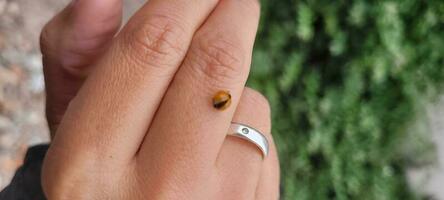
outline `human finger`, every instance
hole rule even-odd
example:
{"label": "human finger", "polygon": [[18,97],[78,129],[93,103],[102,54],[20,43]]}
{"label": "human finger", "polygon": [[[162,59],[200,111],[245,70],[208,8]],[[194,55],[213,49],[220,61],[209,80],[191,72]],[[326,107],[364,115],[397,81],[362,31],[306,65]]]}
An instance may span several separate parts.
{"label": "human finger", "polygon": [[76,94],[83,82],[85,77],[91,69],[92,65],[110,44],[112,39],[120,27],[122,15],[122,0],[111,0],[107,1],[99,0],[78,0],[71,3],[44,26],[40,38],[41,50],[43,57],[44,72],[45,76],[47,99],[46,113],[52,138],[58,126],[69,103]]}
{"label": "human finger", "polygon": [[121,166],[132,161],[148,128],[167,87],[184,57],[194,33],[216,5],[218,0],[201,0],[197,1],[177,0],[150,0],[131,18],[129,22],[116,37],[109,49],[95,65],[94,69],[75,98],[71,102],[48,152],[45,162],[55,166],[45,166],[45,169],[53,169],[52,174],[63,173],[73,167],[100,167],[97,163],[107,163],[107,167],[116,167]]}
{"label": "human finger", "polygon": [[[273,153],[264,154],[257,145],[245,139],[227,135],[217,158],[217,166],[220,179],[224,186],[223,191],[227,194],[231,194],[236,195],[232,199],[255,199],[256,191],[259,181],[262,176],[262,172],[265,164],[275,159]],[[262,134],[267,140],[270,145],[273,141],[270,132],[271,125],[270,118],[270,110],[268,102],[260,93],[249,88],[245,88],[240,101],[233,118],[233,122],[242,124],[255,129]],[[253,132],[242,132],[242,134],[251,135]]]}
{"label": "human finger", "polygon": [[[181,169],[186,169],[191,167],[214,166],[220,149],[224,140],[243,90],[249,71],[252,51],[259,19],[259,3],[255,0],[225,0],[220,2],[213,12],[194,36],[190,49],[182,65],[176,74],[161,104],[139,153],[140,160],[145,162],[168,163],[168,168],[174,168],[176,173],[181,173]],[[214,108],[212,104],[213,95],[219,90],[227,90],[231,95],[232,105],[223,111]]]}

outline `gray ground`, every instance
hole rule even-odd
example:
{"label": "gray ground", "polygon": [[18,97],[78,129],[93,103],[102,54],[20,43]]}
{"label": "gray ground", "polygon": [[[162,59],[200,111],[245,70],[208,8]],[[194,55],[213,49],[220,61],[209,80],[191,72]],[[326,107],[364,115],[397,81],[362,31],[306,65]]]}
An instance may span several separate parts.
{"label": "gray ground", "polygon": [[[33,144],[44,142],[48,140],[48,133],[44,118],[44,90],[43,77],[41,73],[41,57],[38,50],[38,37],[42,26],[60,9],[67,4],[68,0],[0,0],[0,190],[8,183],[14,171],[21,163],[26,147]],[[417,189],[433,196],[437,199],[444,199],[444,190],[442,190],[444,181],[444,133],[444,97],[435,105],[430,106],[428,117],[433,139],[437,145],[439,160],[437,164],[426,169],[413,169],[409,171],[409,177],[413,185]],[[145,0],[125,0],[125,13],[126,18]]]}
{"label": "gray ground", "polygon": [[432,165],[426,168],[420,169],[411,169],[409,172],[409,177],[413,186],[419,190],[427,194],[431,194],[435,199],[444,200],[444,96],[442,96],[437,102],[429,106],[427,116],[430,127],[429,127],[431,134],[432,141],[435,143],[437,157],[437,161]]}

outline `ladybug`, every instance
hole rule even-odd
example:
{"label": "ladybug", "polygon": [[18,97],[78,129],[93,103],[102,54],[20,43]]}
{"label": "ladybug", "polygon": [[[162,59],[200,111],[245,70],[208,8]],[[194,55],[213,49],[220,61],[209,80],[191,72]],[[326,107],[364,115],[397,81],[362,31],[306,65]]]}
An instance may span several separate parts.
{"label": "ladybug", "polygon": [[227,108],[231,105],[231,94],[227,91],[220,91],[216,93],[213,98],[213,107],[219,110],[224,110]]}

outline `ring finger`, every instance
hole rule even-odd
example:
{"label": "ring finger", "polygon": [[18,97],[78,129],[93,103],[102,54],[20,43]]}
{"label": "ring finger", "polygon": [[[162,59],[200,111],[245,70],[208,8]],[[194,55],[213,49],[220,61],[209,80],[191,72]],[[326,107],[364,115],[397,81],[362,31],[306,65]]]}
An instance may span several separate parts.
{"label": "ring finger", "polygon": [[[228,195],[227,199],[255,199],[266,195],[269,197],[274,195],[275,187],[264,187],[262,181],[263,178],[269,179],[264,182],[270,182],[274,184],[275,180],[279,178],[278,167],[268,167],[271,166],[277,166],[277,157],[270,132],[271,125],[270,120],[270,110],[268,102],[261,94],[251,89],[246,88],[243,93],[239,104],[234,115],[233,122],[244,124],[257,130],[263,134],[267,139],[271,147],[267,156],[263,156],[261,150],[254,143],[235,137],[227,136],[222,147],[217,159],[217,166],[219,174],[219,179],[222,183],[223,187],[222,193]],[[255,194],[257,187],[260,191],[266,189],[267,193],[265,194],[262,192]],[[272,198],[260,198],[263,199],[274,199]]]}

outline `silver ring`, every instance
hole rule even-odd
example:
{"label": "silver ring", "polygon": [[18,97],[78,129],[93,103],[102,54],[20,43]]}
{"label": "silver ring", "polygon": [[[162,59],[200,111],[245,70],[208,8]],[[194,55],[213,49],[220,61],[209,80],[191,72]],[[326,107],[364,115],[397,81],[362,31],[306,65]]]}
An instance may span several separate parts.
{"label": "silver ring", "polygon": [[268,155],[269,149],[269,145],[268,141],[264,135],[257,130],[253,128],[243,124],[237,123],[232,123],[230,127],[228,135],[235,136],[246,140],[253,143],[254,144],[260,149],[262,153],[264,158]]}

